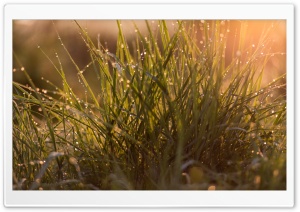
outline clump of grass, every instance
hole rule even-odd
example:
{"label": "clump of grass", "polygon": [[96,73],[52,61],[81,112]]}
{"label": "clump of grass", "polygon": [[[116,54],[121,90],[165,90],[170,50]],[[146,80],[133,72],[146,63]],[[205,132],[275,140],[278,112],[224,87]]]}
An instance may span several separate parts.
{"label": "clump of grass", "polygon": [[[61,78],[63,86],[52,83],[53,90],[43,90],[36,87],[27,71],[23,70],[28,82],[28,86],[13,82],[14,93],[13,98],[13,172],[15,189],[127,189],[150,190],[185,189],[286,189],[286,107],[285,94],[276,91],[285,86],[282,75],[265,86],[261,84],[265,67],[272,54],[268,52],[261,56],[262,45],[268,46],[268,31],[263,34],[256,49],[243,47],[243,37],[246,31],[240,30],[240,40],[236,42],[234,53],[229,63],[226,61],[227,29],[230,22],[224,24],[220,21],[191,22],[177,21],[174,33],[170,34],[165,21],[160,21],[157,31],[146,21],[148,32],[146,38],[136,26],[136,37],[133,43],[129,43],[124,34],[120,21],[116,22],[119,29],[116,52],[109,52],[100,42],[94,43],[85,30],[76,22],[81,35],[89,51],[91,61],[84,70],[79,68],[60,38],[61,44],[77,71],[77,76],[86,97],[80,99],[69,84],[63,66],[58,57],[58,61],[49,60]],[[86,69],[93,70],[98,81],[96,90],[85,77],[83,73]],[[196,32],[201,26],[203,39],[199,43]]]}

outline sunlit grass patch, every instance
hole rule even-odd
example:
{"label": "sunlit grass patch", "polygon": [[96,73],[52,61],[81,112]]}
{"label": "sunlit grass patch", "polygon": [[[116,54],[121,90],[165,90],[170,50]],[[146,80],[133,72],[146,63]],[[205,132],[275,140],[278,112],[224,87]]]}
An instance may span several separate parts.
{"label": "sunlit grass patch", "polygon": [[[61,83],[46,81],[53,89],[44,89],[38,88],[26,68],[21,69],[29,84],[13,83],[14,92],[13,99],[13,176],[15,189],[61,189],[65,190],[90,189],[118,189],[156,190],[177,189],[226,190],[286,189],[286,111],[285,74],[271,81],[266,85],[262,84],[269,59],[277,55],[269,48],[272,44],[268,34],[272,33],[272,26],[262,33],[257,45],[245,46],[246,29],[242,21],[239,39],[235,39],[230,56],[226,50],[229,43],[228,37],[230,21],[175,21],[172,34],[165,21],[159,21],[156,29],[146,20],[147,36],[135,25],[135,38],[129,42],[124,33],[121,22],[117,21],[118,31],[117,47],[115,52],[111,52],[98,39],[95,43],[82,26],[75,21],[90,58],[90,62],[83,68],[79,67],[57,32],[61,44],[73,67],[65,67],[58,54],[56,59],[51,59],[43,48],[37,47],[48,58]],[[74,72],[84,94],[79,96],[69,82],[69,77],[64,70],[74,68]],[[97,81],[96,85],[90,83],[85,75],[86,71],[91,72]],[[201,30],[201,36],[199,41],[197,30]]]}

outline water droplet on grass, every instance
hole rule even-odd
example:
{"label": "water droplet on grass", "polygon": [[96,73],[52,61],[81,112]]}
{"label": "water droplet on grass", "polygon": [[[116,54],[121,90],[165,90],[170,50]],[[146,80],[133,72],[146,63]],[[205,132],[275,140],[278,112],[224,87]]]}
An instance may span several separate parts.
{"label": "water droplet on grass", "polygon": [[236,53],[237,58],[238,57],[241,56],[241,51],[239,49]]}

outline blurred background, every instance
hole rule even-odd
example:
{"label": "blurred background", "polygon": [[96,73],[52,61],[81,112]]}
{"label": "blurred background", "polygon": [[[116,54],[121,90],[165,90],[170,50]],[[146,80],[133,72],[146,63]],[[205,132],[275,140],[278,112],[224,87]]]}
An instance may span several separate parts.
{"label": "blurred background", "polygon": [[[28,84],[21,70],[24,67],[30,75],[37,87],[47,89],[54,89],[47,83],[47,79],[55,85],[61,86],[60,78],[49,59],[55,64],[59,66],[58,58],[59,59],[67,76],[68,81],[71,86],[78,95],[83,91],[82,87],[78,86],[78,79],[76,69],[63,48],[59,39],[61,39],[80,69],[83,69],[91,60],[87,47],[80,35],[78,26],[72,20],[15,20],[13,24],[13,80],[24,84]],[[286,72],[286,25],[285,21],[279,20],[251,20],[245,21],[231,20],[222,22],[227,29],[226,60],[227,65],[231,62],[233,57],[238,56],[243,53],[238,45],[240,39],[244,40],[244,50],[251,47],[255,49],[260,45],[264,45],[258,42],[267,29],[271,29],[268,39],[270,43],[261,54],[273,54],[266,66],[263,83],[267,83]],[[88,32],[96,47],[99,35],[101,43],[109,52],[115,53],[117,44],[118,30],[117,24],[115,20],[82,20],[78,23]],[[135,31],[133,21],[127,20],[121,20],[122,26],[129,45],[135,41],[137,33]],[[97,81],[92,69],[88,69],[83,73],[93,87],[97,87]],[[148,36],[145,20],[134,21],[143,35]],[[200,46],[204,38],[202,32],[201,25],[204,21],[199,20],[192,23],[198,23],[199,29],[197,40]],[[167,22],[171,35],[176,29],[176,21],[171,20]],[[158,30],[158,20],[149,20],[151,27],[154,31]],[[241,30],[244,32],[240,38]],[[213,21],[207,21],[209,24]],[[261,46],[260,49],[265,49]],[[246,26],[247,28],[240,28]]]}

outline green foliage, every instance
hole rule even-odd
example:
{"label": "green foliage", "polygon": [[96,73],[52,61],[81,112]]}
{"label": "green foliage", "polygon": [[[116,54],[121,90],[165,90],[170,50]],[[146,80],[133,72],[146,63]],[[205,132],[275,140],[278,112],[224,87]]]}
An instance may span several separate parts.
{"label": "green foliage", "polygon": [[[271,56],[267,54],[261,56],[259,48],[250,52],[242,63],[242,56],[249,48],[243,45],[243,29],[237,45],[239,52],[226,62],[227,27],[229,23],[222,25],[221,21],[201,22],[193,22],[177,21],[174,33],[170,33],[165,21],[159,21],[159,28],[155,31],[146,20],[148,32],[146,38],[136,26],[136,39],[132,44],[128,43],[119,20],[117,23],[119,29],[116,53],[111,53],[99,43],[94,43],[83,28],[76,22],[92,59],[87,68],[94,69],[98,82],[96,91],[84,76],[84,71],[79,68],[66,47],[62,45],[77,71],[77,75],[85,94],[84,100],[73,92],[59,60],[58,65],[49,58],[54,68],[59,74],[63,83],[62,87],[53,84],[53,90],[39,90],[24,69],[24,75],[30,82],[28,86],[13,82],[13,172],[15,189],[119,189],[158,190],[175,189],[208,189],[212,184],[217,189],[286,189],[286,95],[278,92],[279,88],[286,86],[282,82],[283,76],[263,87],[261,83],[266,63]],[[203,40],[200,46],[196,32],[200,25],[203,30]],[[201,172],[194,174],[188,172],[191,166],[196,166]],[[267,31],[259,42],[268,45]]]}

